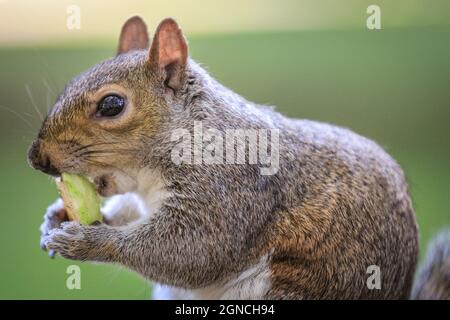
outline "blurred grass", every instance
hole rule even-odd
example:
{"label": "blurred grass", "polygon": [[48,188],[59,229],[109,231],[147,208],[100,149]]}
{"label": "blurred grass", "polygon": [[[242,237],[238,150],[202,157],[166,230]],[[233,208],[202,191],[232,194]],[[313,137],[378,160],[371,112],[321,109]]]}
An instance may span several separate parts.
{"label": "blurred grass", "polygon": [[[190,39],[191,54],[222,82],[247,98],[262,103],[276,105],[278,110],[290,116],[320,120],[348,127],[377,141],[389,151],[405,169],[411,188],[421,232],[421,246],[423,250],[433,234],[450,224],[449,200],[450,180],[449,164],[450,156],[449,138],[450,102],[450,28],[422,28],[418,29],[398,29],[377,31],[355,30],[244,34],[194,37]],[[43,113],[70,78],[99,61],[113,55],[116,43],[84,43],[62,47],[20,48],[0,49],[0,141],[1,145],[0,172],[0,186],[2,221],[0,225],[0,298],[85,298],[149,298],[149,285],[136,275],[114,266],[81,264],[82,278],[82,290],[66,290],[66,266],[74,263],[62,259],[50,260],[39,248],[39,227],[45,209],[57,196],[53,182],[45,176],[30,169],[26,162],[26,150],[37,131],[40,121],[26,92],[25,85],[29,86],[36,104]],[[30,127],[18,117],[23,117],[30,123]]]}

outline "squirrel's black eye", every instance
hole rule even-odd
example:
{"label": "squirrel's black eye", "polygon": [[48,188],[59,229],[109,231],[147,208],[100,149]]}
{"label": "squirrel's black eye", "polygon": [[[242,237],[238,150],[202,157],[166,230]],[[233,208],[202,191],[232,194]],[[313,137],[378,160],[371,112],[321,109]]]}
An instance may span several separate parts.
{"label": "squirrel's black eye", "polygon": [[107,117],[112,117],[118,115],[123,109],[125,105],[125,99],[117,95],[109,95],[105,97],[98,103],[97,110],[97,114],[98,116]]}

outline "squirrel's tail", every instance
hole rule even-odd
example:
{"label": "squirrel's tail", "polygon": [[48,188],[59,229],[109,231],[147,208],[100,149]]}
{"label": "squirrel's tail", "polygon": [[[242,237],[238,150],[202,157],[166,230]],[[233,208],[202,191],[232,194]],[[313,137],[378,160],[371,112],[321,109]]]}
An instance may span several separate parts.
{"label": "squirrel's tail", "polygon": [[425,261],[418,271],[417,277],[413,286],[411,297],[413,299],[429,299],[434,300],[441,299],[450,300],[450,230],[439,234],[429,247]]}

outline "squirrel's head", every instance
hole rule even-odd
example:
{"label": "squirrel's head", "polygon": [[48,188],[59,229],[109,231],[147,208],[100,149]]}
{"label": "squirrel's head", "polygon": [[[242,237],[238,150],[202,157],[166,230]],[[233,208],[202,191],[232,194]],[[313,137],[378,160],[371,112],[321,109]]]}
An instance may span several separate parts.
{"label": "squirrel's head", "polygon": [[123,25],[119,41],[117,56],[101,63],[73,79],[60,95],[44,121],[37,137],[30,147],[28,158],[32,167],[51,175],[57,176],[63,172],[83,174],[93,179],[96,183],[100,193],[104,196],[131,191],[135,178],[131,172],[138,169],[139,164],[145,157],[145,144],[155,133],[168,113],[170,101],[180,91],[185,80],[188,55],[187,44],[177,24],[173,19],[167,18],[160,23],[150,45],[145,23],[138,17],[132,17]]}

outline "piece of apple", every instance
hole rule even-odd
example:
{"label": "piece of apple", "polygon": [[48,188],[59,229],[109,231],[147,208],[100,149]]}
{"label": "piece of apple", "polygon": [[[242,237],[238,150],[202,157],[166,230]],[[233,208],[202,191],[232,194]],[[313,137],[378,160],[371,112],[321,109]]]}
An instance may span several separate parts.
{"label": "piece of apple", "polygon": [[97,221],[102,221],[102,215],[100,211],[101,199],[97,193],[93,184],[86,178],[80,175],[76,174],[62,173],[61,178],[56,179],[57,186],[60,194],[63,200],[65,209],[70,220],[77,221],[82,224],[89,225]]}

